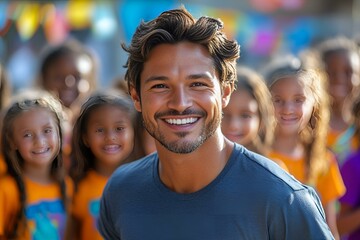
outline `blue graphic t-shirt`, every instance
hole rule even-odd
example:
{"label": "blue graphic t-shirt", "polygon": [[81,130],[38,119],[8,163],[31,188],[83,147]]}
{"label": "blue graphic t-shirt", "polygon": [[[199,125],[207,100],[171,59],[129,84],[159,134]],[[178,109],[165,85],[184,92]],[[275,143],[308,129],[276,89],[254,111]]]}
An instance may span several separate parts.
{"label": "blue graphic t-shirt", "polygon": [[97,222],[99,217],[100,205],[100,199],[98,198],[99,199],[94,199],[89,202],[89,212],[93,219],[93,226],[96,230],[97,226]]}
{"label": "blue graphic t-shirt", "polygon": [[65,225],[66,219],[66,213],[62,202],[59,198],[58,200],[46,200],[32,204],[28,205],[26,208],[26,215],[32,239],[35,240],[44,240],[46,239],[59,240],[64,238]]}

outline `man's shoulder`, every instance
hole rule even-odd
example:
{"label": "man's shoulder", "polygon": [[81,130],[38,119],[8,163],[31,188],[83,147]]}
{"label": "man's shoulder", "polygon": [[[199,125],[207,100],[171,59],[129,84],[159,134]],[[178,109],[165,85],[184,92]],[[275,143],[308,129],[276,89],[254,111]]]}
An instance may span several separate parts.
{"label": "man's shoulder", "polygon": [[127,163],[119,167],[111,176],[108,181],[109,182],[117,182],[117,183],[121,182],[125,180],[128,181],[132,181],[132,179],[138,180],[140,179],[138,178],[143,179],[147,176],[152,175],[154,167],[154,164],[156,164],[158,157],[157,153],[153,153],[140,159],[129,163]]}
{"label": "man's shoulder", "polygon": [[306,190],[308,187],[300,182],[287,172],[281,167],[276,163],[270,159],[264,156],[251,151],[243,147],[238,145],[237,147],[237,158],[242,159],[241,164],[243,169],[251,169],[250,172],[252,172],[253,178],[259,178],[266,179],[266,182],[275,184],[279,185],[283,185],[288,187],[290,191]]}

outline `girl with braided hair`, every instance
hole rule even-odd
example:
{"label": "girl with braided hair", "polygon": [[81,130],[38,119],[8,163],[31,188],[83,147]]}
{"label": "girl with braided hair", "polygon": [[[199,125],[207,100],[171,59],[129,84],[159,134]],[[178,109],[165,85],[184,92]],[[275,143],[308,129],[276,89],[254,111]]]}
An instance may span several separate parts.
{"label": "girl with braided hair", "polygon": [[47,93],[39,92],[39,95],[23,96],[12,104],[5,113],[2,131],[1,149],[7,165],[7,174],[0,179],[0,239],[62,239],[65,231],[67,212],[67,206],[72,190],[72,183],[70,179],[65,177],[62,162],[62,123],[61,104]]}

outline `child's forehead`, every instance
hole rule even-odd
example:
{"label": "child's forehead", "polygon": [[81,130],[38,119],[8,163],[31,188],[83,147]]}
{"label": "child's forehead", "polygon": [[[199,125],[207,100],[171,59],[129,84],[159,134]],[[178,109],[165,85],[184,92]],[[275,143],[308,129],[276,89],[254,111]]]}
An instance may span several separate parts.
{"label": "child's forehead", "polygon": [[61,65],[68,66],[73,66],[77,67],[79,64],[80,57],[72,53],[65,53],[67,54],[60,55],[55,59],[52,61],[47,65],[47,69],[54,69],[52,68],[58,69],[62,69],[60,68],[59,67],[59,63],[61,67]]}
{"label": "child's forehead", "polygon": [[[360,56],[357,52],[351,51],[347,49],[343,49],[340,51],[334,52],[330,54],[324,59],[326,64],[336,64],[340,66],[346,66],[352,68],[353,71],[356,72],[360,72]],[[341,65],[339,65],[339,60],[341,63]]]}
{"label": "child's forehead", "polygon": [[[112,114],[115,112],[121,112],[123,116],[124,115],[126,116],[130,115],[130,110],[126,108],[127,107],[119,103],[102,103],[88,109],[88,114],[92,116],[90,117],[104,117],[103,115]],[[100,111],[102,115],[101,116],[97,115],[99,114]]]}
{"label": "child's forehead", "polygon": [[37,116],[41,115],[45,115],[50,117],[55,118],[56,115],[57,114],[48,107],[40,106],[31,106],[27,108],[22,110],[19,115],[19,116],[26,115],[30,116],[31,115]]}
{"label": "child's forehead", "polygon": [[102,104],[91,109],[86,113],[84,118],[83,119],[81,124],[84,126],[87,126],[95,124],[120,124],[118,123],[133,125],[133,116],[129,110],[124,108],[123,106],[115,104]]}
{"label": "child's forehead", "polygon": [[295,75],[293,76],[288,76],[281,78],[280,78],[276,81],[274,83],[270,88],[271,92],[272,92],[276,89],[286,94],[291,94],[292,90],[297,89],[297,91],[305,92],[307,94],[306,95],[310,96],[314,94],[313,91],[314,86],[313,85],[314,83],[312,79],[307,76],[301,76]]}
{"label": "child's forehead", "polygon": [[13,127],[18,128],[31,127],[38,126],[46,124],[52,124],[57,125],[57,121],[56,114],[48,109],[40,107],[33,107],[25,110],[23,110],[18,114],[16,115],[13,121]]}

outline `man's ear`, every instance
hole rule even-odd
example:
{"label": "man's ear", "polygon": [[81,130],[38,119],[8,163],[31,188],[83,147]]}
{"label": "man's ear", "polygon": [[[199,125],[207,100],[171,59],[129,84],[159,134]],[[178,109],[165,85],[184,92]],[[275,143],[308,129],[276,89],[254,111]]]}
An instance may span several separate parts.
{"label": "man's ear", "polygon": [[139,112],[141,112],[141,108],[140,97],[137,93],[137,92],[134,86],[131,85],[130,88],[130,95],[134,103],[134,105],[135,109]]}
{"label": "man's ear", "polygon": [[222,108],[225,108],[228,104],[230,100],[231,95],[234,89],[234,85],[229,83],[228,84],[224,84],[222,92]]}

